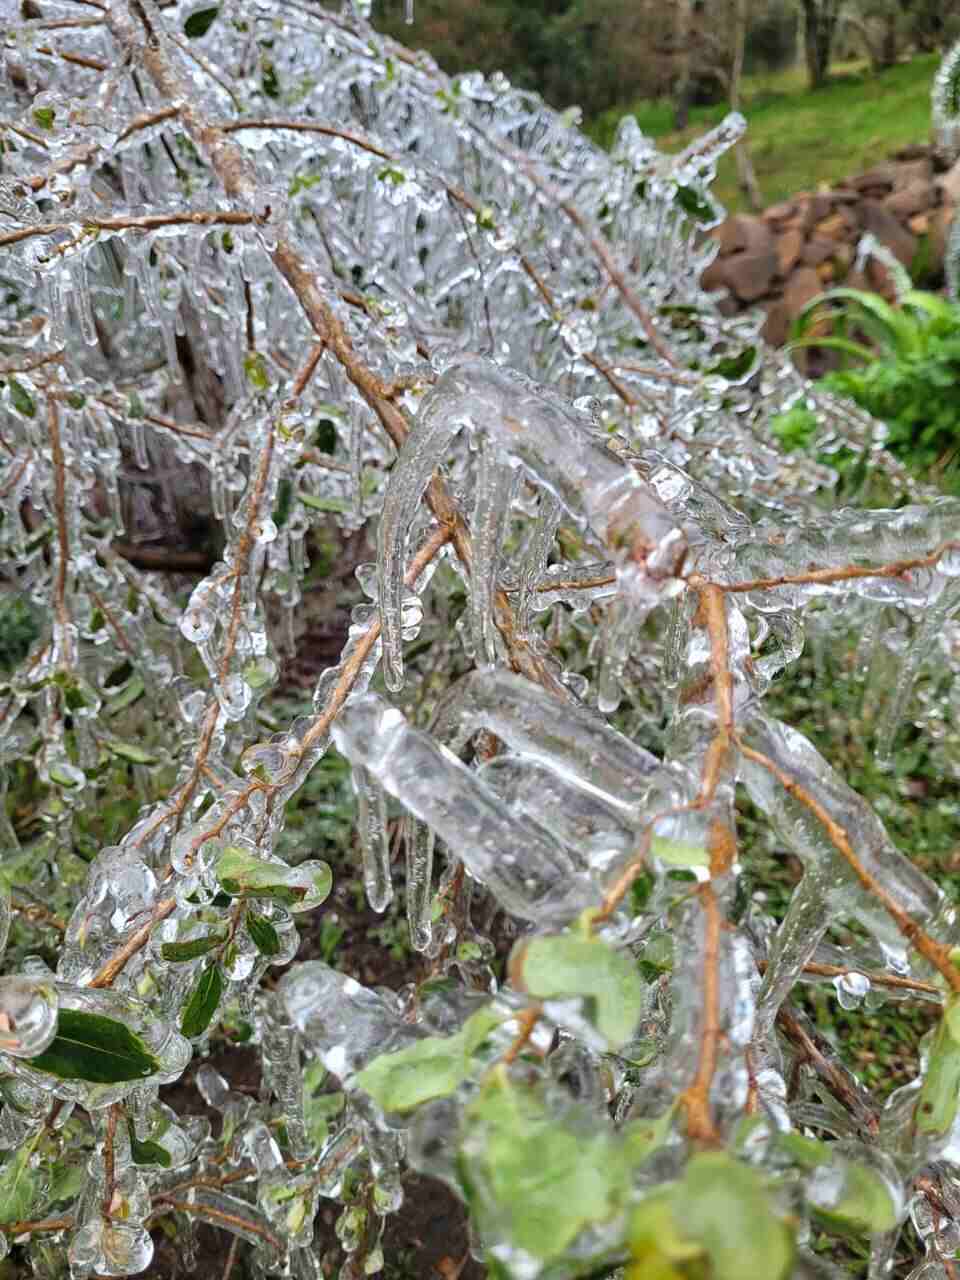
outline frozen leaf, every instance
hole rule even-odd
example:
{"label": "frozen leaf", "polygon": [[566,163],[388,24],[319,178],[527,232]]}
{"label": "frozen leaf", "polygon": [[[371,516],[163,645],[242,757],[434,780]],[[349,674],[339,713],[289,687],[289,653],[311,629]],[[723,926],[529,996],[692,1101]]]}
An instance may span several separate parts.
{"label": "frozen leaf", "polygon": [[161,947],[162,959],[175,963],[185,962],[201,957],[225,942],[228,936],[225,928],[180,942],[163,943]]}
{"label": "frozen leaf", "polygon": [[574,1108],[562,1118],[555,1114],[534,1091],[498,1080],[482,1091],[466,1112],[461,1147],[464,1190],[482,1236],[488,1244],[500,1240],[545,1262],[562,1254],[585,1226],[608,1221],[624,1208],[629,1189],[629,1170],[623,1150],[590,1112]]}
{"label": "frozen leaf", "polygon": [[265,917],[248,908],[245,917],[245,924],[251,938],[260,952],[265,956],[273,956],[278,954],[281,949],[280,938],[274,925]]}
{"label": "frozen leaf", "polygon": [[207,34],[210,28],[216,20],[219,14],[219,6],[212,6],[207,8],[196,10],[187,18],[184,24],[184,31],[187,36],[192,39],[200,38]]}
{"label": "frozen leaf", "polygon": [[199,974],[185,1004],[181,1019],[181,1032],[185,1037],[194,1038],[203,1034],[210,1024],[218,1008],[224,987],[223,973],[219,965],[215,962],[206,966]]}
{"label": "frozen leaf", "polygon": [[43,1193],[44,1179],[34,1159],[35,1140],[22,1146],[9,1157],[6,1163],[0,1170],[0,1223],[5,1224],[29,1220]]}
{"label": "frozen leaf", "polygon": [[617,951],[597,939],[566,934],[550,937],[539,937],[528,943],[520,943],[510,962],[511,972],[524,989],[535,997],[548,998],[584,996],[588,1014],[611,1048],[619,1048],[634,1034],[643,1004],[644,988],[636,963],[628,952]]}
{"label": "frozen leaf", "polygon": [[504,1020],[505,1015],[488,1006],[471,1015],[459,1032],[447,1038],[429,1037],[405,1048],[374,1059],[355,1079],[356,1085],[368,1092],[385,1111],[407,1112],[433,1098],[448,1096],[476,1069],[471,1057],[494,1028]]}
{"label": "frozen leaf", "polygon": [[141,1038],[122,1023],[102,1015],[86,1011],[60,1008],[56,1035],[46,1051],[28,1060],[32,1069],[49,1073],[63,1080],[79,1080],[102,1084],[110,1084],[147,1078],[161,1070],[160,1064]]}

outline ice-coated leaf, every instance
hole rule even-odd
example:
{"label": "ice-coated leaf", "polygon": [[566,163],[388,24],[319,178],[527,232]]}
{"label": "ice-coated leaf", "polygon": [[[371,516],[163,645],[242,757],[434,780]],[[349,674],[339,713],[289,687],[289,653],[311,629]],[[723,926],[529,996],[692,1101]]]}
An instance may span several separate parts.
{"label": "ice-coated leaf", "polygon": [[279,953],[281,949],[280,938],[274,925],[265,917],[248,908],[245,918],[245,922],[248,933],[260,952],[266,956],[273,956]]}
{"label": "ice-coated leaf", "polygon": [[216,874],[225,892],[237,897],[252,898],[269,898],[295,911],[312,908],[326,899],[332,886],[332,874],[328,866],[321,862],[304,863],[295,868],[261,859],[236,846],[228,846],[222,852],[216,865]]}
{"label": "ice-coated leaf", "polygon": [[29,393],[15,378],[11,378],[9,382],[10,398],[14,408],[20,413],[33,419],[36,413],[36,403]]}
{"label": "ice-coated leaf", "polygon": [[150,1140],[141,1140],[137,1138],[135,1129],[131,1121],[128,1126],[131,1155],[133,1162],[138,1165],[154,1165],[164,1168],[169,1168],[172,1162],[170,1153],[160,1143]]}
{"label": "ice-coated leaf", "polygon": [[640,1203],[631,1216],[629,1239],[633,1261],[627,1275],[633,1280],[654,1276],[679,1277],[687,1272],[673,1269],[704,1255],[709,1261],[710,1280],[741,1280],[747,1276],[762,1276],[766,1280],[784,1280],[793,1265],[794,1249],[792,1234],[785,1221],[774,1212],[762,1175],[723,1152],[703,1152],[692,1157],[681,1181],[660,1188]]}
{"label": "ice-coated leaf", "polygon": [[914,1122],[918,1133],[930,1135],[944,1135],[952,1128],[960,1103],[960,998],[952,995],[946,1002],[930,1048],[927,1067],[915,1109]]}
{"label": "ice-coated leaf", "polygon": [[36,1143],[32,1141],[20,1146],[0,1169],[0,1223],[5,1224],[29,1220],[43,1192],[44,1182],[42,1174],[33,1162],[33,1154]]}
{"label": "ice-coated leaf", "polygon": [[202,1034],[209,1026],[218,1007],[224,988],[224,977],[219,965],[215,962],[206,966],[199,974],[184,1006],[181,1021],[181,1033],[188,1038],[193,1038]]}
{"label": "ice-coated leaf", "polygon": [[158,756],[133,743],[113,740],[107,740],[106,745],[111,754],[121,759],[137,764],[153,764],[157,762]]}
{"label": "ice-coated leaf", "polygon": [[623,1209],[629,1190],[629,1170],[624,1149],[589,1110],[575,1107],[561,1117],[534,1091],[498,1080],[483,1090],[467,1111],[461,1146],[464,1191],[482,1237],[489,1245],[500,1240],[545,1262],[562,1254],[585,1226],[608,1221]]}
{"label": "ice-coated leaf", "polygon": [[375,1059],[356,1078],[356,1084],[370,1094],[384,1110],[402,1112],[411,1110],[426,1101],[451,1094],[475,1069],[471,1057],[493,1029],[504,1020],[505,1014],[486,1006],[469,1017],[459,1032],[449,1037],[429,1037],[396,1052],[385,1054]]}
{"label": "ice-coated leaf", "polygon": [[160,1064],[141,1038],[121,1022],[97,1013],[60,1008],[56,1036],[44,1052],[28,1060],[32,1068],[66,1080],[79,1080],[102,1084],[109,1084],[144,1079],[160,1071]]}
{"label": "ice-coated leaf", "polygon": [[184,962],[199,958],[225,942],[227,937],[227,929],[222,929],[180,942],[163,943],[161,947],[161,954],[163,959],[173,963]]}
{"label": "ice-coated leaf", "polygon": [[612,1049],[621,1047],[634,1033],[643,1004],[643,984],[636,963],[628,952],[614,950],[601,940],[569,934],[536,937],[532,942],[520,944],[511,962],[511,971],[530,994],[542,998],[581,996],[586,998],[588,1014]]}
{"label": "ice-coated leaf", "polygon": [[184,32],[190,38],[199,38],[205,35],[216,20],[219,14],[219,5],[194,11],[184,22]]}

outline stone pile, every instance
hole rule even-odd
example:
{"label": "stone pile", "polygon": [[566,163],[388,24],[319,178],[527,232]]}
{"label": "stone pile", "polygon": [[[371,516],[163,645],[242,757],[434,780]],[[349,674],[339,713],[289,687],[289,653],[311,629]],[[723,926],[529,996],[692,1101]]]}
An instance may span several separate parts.
{"label": "stone pile", "polygon": [[951,165],[931,146],[911,146],[895,154],[892,160],[829,189],[802,193],[755,216],[736,214],[709,233],[719,242],[719,255],[703,275],[704,288],[729,291],[719,306],[728,315],[759,305],[767,312],[763,335],[774,346],[785,343],[793,320],[808,302],[830,287],[839,285],[875,291],[889,298],[894,295],[888,271],[877,261],[869,259],[863,272],[856,268],[856,245],[863,234],[870,231],[907,267],[918,287],[935,287],[941,282],[946,238],[955,207],[960,206],[960,160]]}

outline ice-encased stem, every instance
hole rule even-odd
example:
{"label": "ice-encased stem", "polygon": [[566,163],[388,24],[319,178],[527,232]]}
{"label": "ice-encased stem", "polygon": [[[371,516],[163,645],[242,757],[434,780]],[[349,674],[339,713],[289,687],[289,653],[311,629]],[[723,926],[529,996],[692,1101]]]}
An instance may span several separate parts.
{"label": "ice-encased stem", "polygon": [[400,712],[376,696],[369,695],[349,701],[332,731],[339,750],[353,763],[368,768],[383,788],[398,799],[408,811],[427,823],[510,913],[542,923],[568,921],[596,900],[597,892],[588,877],[580,873],[566,851],[543,832],[511,814],[503,802],[464,765],[425,734],[410,727]]}
{"label": "ice-encased stem", "polygon": [[372,910],[379,913],[384,912],[394,896],[390,870],[390,854],[385,793],[367,769],[361,766],[354,766],[352,779],[358,807],[357,828],[361,847],[363,880],[368,902]]}
{"label": "ice-encased stem", "polygon": [[522,468],[533,481],[557,499],[581,528],[589,528],[623,558],[648,567],[653,582],[670,579],[686,545],[675,521],[661,501],[626,461],[611,452],[588,418],[559,396],[479,356],[464,356],[450,366],[422,401],[416,422],[401,450],[386,487],[378,535],[379,594],[384,648],[384,674],[388,689],[397,691],[403,686],[402,633],[403,570],[407,531],[432,474],[455,435],[466,425],[481,435],[481,448],[494,448],[505,462]]}
{"label": "ice-encased stem", "polygon": [[473,734],[485,728],[531,760],[543,764],[569,782],[630,816],[637,813],[639,784],[660,767],[656,757],[615,730],[589,708],[564,702],[512,672],[497,667],[474,671],[454,686],[435,718],[434,734],[458,754]]}

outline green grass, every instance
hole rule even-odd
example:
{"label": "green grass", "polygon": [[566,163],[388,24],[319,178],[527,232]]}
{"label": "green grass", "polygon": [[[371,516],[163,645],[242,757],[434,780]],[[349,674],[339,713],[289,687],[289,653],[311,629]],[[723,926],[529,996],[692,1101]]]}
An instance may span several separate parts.
{"label": "green grass", "polygon": [[[939,63],[938,54],[918,57],[874,76],[862,62],[837,65],[830,83],[818,91],[808,91],[801,69],[744,78],[743,109],[749,125],[747,139],[765,205],[824,184],[833,185],[886,159],[894,151],[907,144],[928,142],[930,131],[930,87]],[[620,116],[633,113],[644,132],[655,138],[666,152],[678,150],[723,118],[727,111],[725,104],[692,109],[690,127],[681,133],[673,131],[672,106],[664,102],[638,102],[621,110],[606,112],[588,127],[592,137],[608,146]],[[723,157],[713,191],[730,211],[746,208],[737,186],[732,155]]]}

